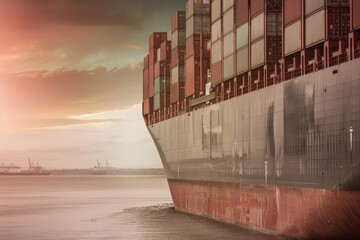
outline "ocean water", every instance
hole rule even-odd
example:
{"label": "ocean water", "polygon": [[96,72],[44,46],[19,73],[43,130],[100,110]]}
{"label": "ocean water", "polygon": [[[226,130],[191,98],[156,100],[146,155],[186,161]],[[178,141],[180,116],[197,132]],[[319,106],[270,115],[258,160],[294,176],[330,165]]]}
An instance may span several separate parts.
{"label": "ocean water", "polygon": [[261,240],[277,240],[282,238],[267,235],[200,217],[178,212],[173,207],[169,190],[165,178],[161,176],[0,176],[0,240],[77,240],[156,239],[163,240],[202,239],[210,240],[214,239]]}

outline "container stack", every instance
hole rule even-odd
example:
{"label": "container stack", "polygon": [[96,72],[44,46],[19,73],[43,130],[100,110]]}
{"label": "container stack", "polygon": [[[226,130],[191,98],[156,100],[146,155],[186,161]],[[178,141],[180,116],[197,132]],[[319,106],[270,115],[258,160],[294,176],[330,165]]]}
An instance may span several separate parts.
{"label": "container stack", "polygon": [[350,29],[351,33],[349,35],[349,46],[351,46],[351,50],[350,59],[352,59],[360,57],[360,1],[356,0],[350,0],[350,7],[351,5],[350,14],[350,20],[351,18],[350,25]]}
{"label": "container stack", "polygon": [[210,39],[210,0],[187,0],[186,5],[186,48],[185,71],[185,90],[184,95],[180,95],[180,99],[186,97],[190,99],[201,96],[205,94],[205,85],[207,82],[208,69],[210,69],[210,49],[208,46]]}
{"label": "container stack", "polygon": [[160,46],[158,50],[157,59],[159,60],[155,63],[154,70],[154,103],[153,110],[156,111],[160,110],[162,111],[161,115],[166,112],[166,107],[170,106],[170,72],[171,50],[171,41],[164,41]]}
{"label": "container stack", "polygon": [[[165,32],[153,32],[149,37],[149,52],[148,57],[145,57],[144,62],[144,82],[148,86],[147,88],[144,84],[144,91],[145,95],[149,98],[144,103],[144,110],[148,110],[149,114],[153,114],[154,108],[155,107],[157,107],[158,103],[156,103],[157,105],[155,106],[155,65],[158,62],[159,58],[158,59],[160,45],[165,41],[167,40],[167,33]],[[148,102],[148,107],[147,105]]]}
{"label": "container stack", "polygon": [[[184,78],[185,50],[186,18],[185,11],[177,11],[175,15],[172,16],[171,25],[171,40],[172,44],[171,57],[171,76],[170,99],[170,103],[175,105],[174,107],[177,111],[177,104],[176,104],[179,100],[179,96],[184,94]],[[180,90],[182,92],[180,95]]]}
{"label": "container stack", "polygon": [[144,58],[143,65],[144,69],[143,67],[143,116],[144,116],[150,113],[149,93],[149,55],[146,55]]}
{"label": "container stack", "polygon": [[284,54],[283,67],[285,74],[285,80],[289,79],[321,69],[325,67],[334,65],[347,60],[341,58],[345,55],[348,36],[350,29],[350,13],[349,0],[320,0],[316,1],[310,0],[284,0]]}
{"label": "container stack", "polygon": [[222,55],[223,41],[222,36],[223,32],[222,7],[222,0],[213,0],[211,3],[211,84],[214,86],[219,83],[223,82],[223,66],[222,59],[223,53]]}

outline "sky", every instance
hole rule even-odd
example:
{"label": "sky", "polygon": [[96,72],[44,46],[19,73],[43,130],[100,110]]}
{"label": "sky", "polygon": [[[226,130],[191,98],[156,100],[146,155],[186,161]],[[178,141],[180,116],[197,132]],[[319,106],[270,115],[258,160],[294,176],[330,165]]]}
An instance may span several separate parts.
{"label": "sky", "polygon": [[0,163],[13,163],[26,168],[27,158],[49,169],[76,168],[88,168],[94,166],[97,160],[105,162],[106,158],[112,167],[131,168],[161,167],[161,162],[151,138],[145,127],[141,114],[142,90],[142,61],[148,50],[148,36],[155,31],[167,31],[170,27],[170,20],[175,11],[185,9],[185,0],[134,0],[130,1],[116,0],[0,0]]}

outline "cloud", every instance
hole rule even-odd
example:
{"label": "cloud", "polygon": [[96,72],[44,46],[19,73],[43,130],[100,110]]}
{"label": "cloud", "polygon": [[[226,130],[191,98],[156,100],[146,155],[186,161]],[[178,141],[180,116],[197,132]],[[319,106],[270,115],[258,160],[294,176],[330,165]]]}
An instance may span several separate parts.
{"label": "cloud", "polygon": [[124,47],[122,48],[126,48],[138,50],[144,50],[144,47],[134,44],[127,44],[122,46]]}
{"label": "cloud", "polygon": [[61,69],[54,71],[35,71],[16,74],[0,74],[0,106],[3,116],[0,120],[3,124],[12,125],[18,127],[38,127],[43,125],[43,127],[73,124],[77,124],[76,119],[69,119],[69,116],[76,116],[85,114],[125,108],[134,104],[140,103],[142,99],[142,70],[131,66],[125,68],[119,68],[109,69],[101,67],[91,70],[71,70]]}

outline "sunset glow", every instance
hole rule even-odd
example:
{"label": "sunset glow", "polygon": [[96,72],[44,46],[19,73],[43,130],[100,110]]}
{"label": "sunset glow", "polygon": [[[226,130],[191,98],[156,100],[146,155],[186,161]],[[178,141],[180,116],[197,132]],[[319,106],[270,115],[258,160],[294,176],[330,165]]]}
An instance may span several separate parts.
{"label": "sunset glow", "polygon": [[[81,0],[74,1],[64,0],[15,0],[11,1],[0,0],[0,129],[1,133],[0,144],[1,162],[13,161],[21,165],[28,156],[34,153],[59,148],[58,157],[51,159],[44,155],[36,154],[36,158],[46,167],[54,167],[91,166],[97,157],[107,157],[114,165],[121,166],[124,160],[120,160],[121,142],[132,142],[136,145],[145,144],[152,145],[151,140],[143,125],[141,114],[142,84],[142,61],[147,49],[148,36],[155,28],[160,31],[167,31],[169,27],[162,19],[169,18],[177,9],[181,9],[185,1],[177,1],[171,4],[164,0],[149,1]],[[101,133],[106,135],[106,131],[116,133],[123,140],[111,142],[101,149],[92,157],[82,154],[81,146],[101,144]],[[161,166],[154,147],[150,147],[147,156],[151,155],[153,160],[150,164]],[[84,136],[76,131],[99,130],[99,135]],[[70,132],[58,139],[51,139],[60,128]],[[140,162],[127,165],[137,166],[146,165],[146,161],[136,160]],[[47,137],[33,137],[34,132],[39,136],[43,134]],[[124,117],[131,112],[131,120]],[[65,153],[70,147],[72,154]],[[133,126],[133,131],[124,131]],[[66,141],[68,146],[62,150]]]}

